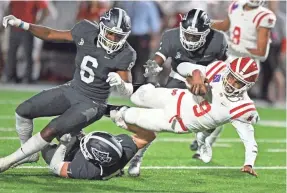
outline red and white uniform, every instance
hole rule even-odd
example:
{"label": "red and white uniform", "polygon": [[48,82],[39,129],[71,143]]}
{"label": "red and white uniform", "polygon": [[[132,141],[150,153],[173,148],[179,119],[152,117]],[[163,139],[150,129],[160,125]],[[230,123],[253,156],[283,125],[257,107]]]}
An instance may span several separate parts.
{"label": "red and white uniform", "polygon": [[[246,2],[241,0],[239,1],[235,1],[231,3],[228,10],[228,14],[230,22],[229,33],[230,42],[229,51],[230,60],[234,59],[234,57],[245,57],[249,56],[255,59],[259,59],[264,60],[263,58],[257,57],[250,54],[246,48],[257,49],[257,30],[259,27],[270,28],[270,29],[274,27],[276,22],[276,17],[274,13],[270,10],[264,7],[260,6],[255,9],[246,11],[242,8]],[[268,54],[269,50],[269,45],[268,45],[266,53],[264,58],[266,58]]]}
{"label": "red and white uniform", "polygon": [[[204,73],[209,81],[210,81],[211,91],[205,98],[191,94],[187,89],[178,89],[156,88],[150,84],[141,87],[131,97],[132,102],[139,106],[151,108],[152,109],[138,109],[137,118],[130,122],[149,130],[164,131],[170,131],[178,133],[194,132],[198,132],[216,128],[217,127],[229,122],[233,123],[234,122],[250,124],[256,123],[259,117],[253,102],[246,93],[241,97],[227,98],[223,91],[222,77],[225,72],[227,63],[221,61],[217,61],[203,68],[200,66],[200,70],[205,70]],[[198,65],[194,65],[196,69]]]}

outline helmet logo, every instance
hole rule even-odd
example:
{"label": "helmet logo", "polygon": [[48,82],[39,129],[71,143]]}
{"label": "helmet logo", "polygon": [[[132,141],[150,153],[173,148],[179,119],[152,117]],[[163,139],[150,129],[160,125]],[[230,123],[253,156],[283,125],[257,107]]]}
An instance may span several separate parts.
{"label": "helmet logo", "polygon": [[100,151],[93,147],[91,147],[91,151],[95,159],[96,160],[100,162],[101,164],[105,163],[109,163],[112,159],[113,158],[109,157],[109,153]]}
{"label": "helmet logo", "polygon": [[108,21],[111,19],[111,15],[109,10],[108,12],[107,12],[99,18],[101,19],[99,20],[105,19],[103,20],[108,20]]}

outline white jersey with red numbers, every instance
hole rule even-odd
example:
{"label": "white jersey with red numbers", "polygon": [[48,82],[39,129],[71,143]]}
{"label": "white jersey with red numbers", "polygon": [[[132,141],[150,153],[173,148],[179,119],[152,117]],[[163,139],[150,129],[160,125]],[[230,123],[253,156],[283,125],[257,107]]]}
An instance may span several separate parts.
{"label": "white jersey with red numbers", "polygon": [[[206,76],[210,84],[211,88],[209,94],[204,98],[200,96],[195,96],[187,90],[179,90],[176,94],[179,100],[181,95],[183,95],[181,101],[177,103],[177,114],[181,118],[183,125],[177,125],[181,127],[176,127],[176,132],[189,132],[187,131],[197,132],[212,129],[229,122],[235,122],[246,124],[253,124],[258,121],[259,117],[254,104],[252,100],[248,97],[247,92],[240,97],[228,97],[224,94],[223,89],[223,76],[226,71],[227,64],[222,61],[216,61],[204,68],[206,69],[200,68],[200,69]],[[175,105],[168,105],[172,108],[166,110],[170,112],[172,111],[175,112]],[[199,65],[195,65],[195,67]]]}
{"label": "white jersey with red numbers", "polygon": [[[276,22],[276,17],[274,13],[270,10],[264,7],[260,6],[258,8],[247,11],[243,9],[245,2],[241,0],[242,1],[236,1],[231,3],[228,10],[228,14],[230,22],[229,32],[230,38],[230,42],[231,46],[229,48],[229,54],[239,57],[243,57],[250,56],[250,53],[245,48],[257,49],[257,29],[260,27],[269,28],[273,28]],[[265,55],[268,55],[269,49],[269,44],[267,50]],[[238,49],[232,48],[232,43],[236,48]]]}

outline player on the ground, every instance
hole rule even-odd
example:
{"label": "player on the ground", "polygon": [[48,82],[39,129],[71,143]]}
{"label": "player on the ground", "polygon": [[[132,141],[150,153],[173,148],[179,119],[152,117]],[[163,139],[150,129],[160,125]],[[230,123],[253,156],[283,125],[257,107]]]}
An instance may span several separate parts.
{"label": "player on the ground", "polygon": [[[67,41],[74,42],[77,47],[77,52],[75,60],[76,68],[73,79],[68,83],[42,92],[36,95],[19,105],[16,110],[16,129],[21,141],[21,147],[14,153],[6,157],[0,159],[0,172],[4,171],[12,166],[27,162],[36,162],[39,158],[38,152],[51,142],[56,136],[60,136],[66,133],[78,132],[83,128],[100,119],[105,112],[107,99],[109,95],[111,86],[116,86],[120,93],[130,95],[133,91],[132,83],[128,83],[128,78],[129,72],[135,61],[136,53],[126,41],[130,33],[131,27],[130,19],[124,10],[117,8],[112,8],[101,17],[99,24],[85,20],[79,22],[70,30],[56,30],[46,27],[27,23],[10,15],[3,18],[3,26],[7,27],[8,25],[30,31],[34,36],[47,41]],[[58,116],[51,121],[42,131],[32,136],[33,128],[33,119],[47,116]]]}
{"label": "player on the ground", "polygon": [[[270,38],[270,31],[275,25],[276,21],[276,17],[274,13],[270,10],[262,6],[265,0],[248,0],[246,1],[235,1],[230,4],[228,11],[228,17],[222,21],[213,22],[211,28],[223,31],[228,31],[229,35],[229,42],[228,57],[227,61],[231,61],[238,57],[250,57],[254,59],[257,63],[264,61],[267,57],[269,52]],[[208,138],[209,143],[212,145],[220,134],[223,129],[216,129]],[[192,157],[200,157],[199,152],[198,152]],[[192,144],[196,144],[195,140]]]}
{"label": "player on the ground", "polygon": [[[185,78],[180,75],[177,70],[178,65],[183,62],[188,62],[200,65],[205,66],[216,60],[224,60],[228,57],[226,56],[227,48],[227,43],[223,33],[217,31],[210,28],[210,19],[207,13],[200,9],[193,9],[184,15],[180,23],[180,27],[168,30],[163,33],[159,48],[154,57],[147,61],[145,76],[157,75],[162,69],[161,67],[167,58],[171,57],[171,65],[172,69],[167,84],[163,87],[170,88],[186,88],[186,83]],[[130,175],[137,176],[140,174],[140,167],[143,155],[148,146],[146,147],[139,151],[139,152],[132,161],[128,171]]]}
{"label": "player on the ground", "polygon": [[[177,133],[183,133],[194,132],[198,141],[202,162],[209,162],[212,157],[212,150],[209,144],[205,140],[209,134],[209,130],[217,127],[229,122],[234,126],[245,146],[245,161],[242,170],[256,176],[257,175],[253,169],[257,153],[257,144],[254,137],[254,129],[252,125],[258,121],[259,117],[253,102],[248,96],[247,91],[256,83],[259,73],[259,64],[249,57],[244,58],[238,58],[232,61],[230,65],[222,61],[216,61],[206,67],[188,63],[182,63],[177,68],[178,72],[183,76],[188,76],[187,81],[190,85],[190,91],[187,89],[179,89],[157,88],[150,84],[144,85],[137,90],[131,97],[131,101],[138,106],[146,108],[130,107],[131,108],[123,107],[112,117],[118,126],[126,128],[126,123],[134,125],[144,129],[158,132],[165,131]],[[209,83],[207,86],[205,80]]]}
{"label": "player on the ground", "polygon": [[135,135],[129,136],[126,134],[122,134],[114,136],[106,132],[102,132],[98,131],[92,132],[87,135],[80,134],[74,137],[69,137],[70,133],[65,135],[60,139],[63,139],[59,145],[54,144],[50,144],[42,150],[42,155],[45,161],[49,166],[52,172],[57,175],[62,177],[78,179],[103,180],[107,180],[115,176],[119,175],[121,171],[124,167],[136,153],[137,151],[155,138],[155,136],[153,132],[146,130],[137,130]]}

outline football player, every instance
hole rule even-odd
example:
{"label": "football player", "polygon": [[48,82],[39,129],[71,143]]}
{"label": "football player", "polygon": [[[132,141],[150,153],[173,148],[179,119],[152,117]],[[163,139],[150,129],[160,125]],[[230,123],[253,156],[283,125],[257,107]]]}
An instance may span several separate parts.
{"label": "football player", "polygon": [[[227,57],[226,53],[227,51],[227,43],[223,33],[217,31],[210,28],[210,19],[207,13],[200,9],[193,9],[186,13],[183,17],[179,27],[165,31],[162,36],[159,48],[154,57],[146,62],[146,71],[145,76],[157,75],[162,69],[161,67],[167,58],[171,57],[171,65],[172,69],[167,84],[163,87],[170,88],[186,88],[186,82],[184,77],[179,74],[177,68],[180,63],[184,62],[188,62],[204,66],[206,66],[216,60],[225,60]],[[132,161],[128,173],[133,176],[138,176],[140,172],[140,167],[143,155],[148,147],[147,145],[146,147],[139,151],[139,152]]]}
{"label": "football player", "polygon": [[[106,102],[109,95],[111,86],[116,86],[119,92],[123,94],[130,95],[133,91],[132,83],[128,83],[128,78],[129,72],[135,61],[136,57],[136,53],[126,41],[131,31],[131,24],[130,19],[124,10],[117,8],[112,8],[100,17],[100,24],[86,20],[78,22],[71,30],[56,30],[46,27],[28,23],[10,15],[3,18],[3,25],[6,29],[8,25],[30,31],[34,36],[47,41],[65,41],[74,42],[77,47],[77,52],[75,60],[76,69],[72,80],[66,84],[47,90],[41,92],[19,105],[16,110],[16,129],[21,141],[21,148],[10,155],[0,159],[0,172],[3,172],[12,166],[27,162],[36,162],[39,158],[38,153],[57,136],[73,132],[78,132],[83,128],[100,119],[104,114],[106,107]],[[57,116],[46,126],[38,133],[32,136],[33,128],[33,119],[48,116]]]}
{"label": "football player", "polygon": [[[238,57],[249,57],[253,58],[257,62],[263,62],[267,57],[269,52],[270,38],[270,31],[275,25],[276,21],[276,17],[274,13],[270,10],[262,6],[265,0],[247,0],[243,1],[235,1],[230,4],[228,11],[228,17],[222,21],[213,22],[211,26],[214,29],[223,31],[228,32],[229,36],[229,40],[228,59],[227,61],[231,61]],[[221,128],[216,128],[207,139],[210,144],[212,145],[218,137],[222,130]],[[191,146],[193,150],[197,149],[196,141],[194,141]],[[195,158],[201,157],[198,151],[192,156]]]}
{"label": "football player", "polygon": [[81,134],[71,138],[69,134],[65,134],[62,138],[60,145],[53,144],[49,144],[46,148],[42,150],[42,155],[45,161],[49,166],[53,173],[59,176],[67,178],[81,179],[100,180],[107,180],[115,176],[119,175],[121,171],[124,167],[136,153],[137,151],[155,138],[154,132],[143,130],[130,137],[126,134],[122,134],[114,136],[106,132],[92,132],[85,136]]}
{"label": "football player", "polygon": [[[123,107],[112,117],[119,127],[127,128],[126,123],[137,126],[144,129],[158,132],[165,131],[177,133],[184,133],[195,132],[201,156],[200,159],[206,163],[210,162],[212,155],[212,150],[210,144],[205,141],[206,137],[209,136],[209,130],[230,122],[234,126],[245,146],[245,162],[242,171],[256,176],[257,175],[253,168],[257,154],[257,144],[255,140],[253,124],[257,122],[259,118],[256,108],[252,100],[248,97],[247,90],[251,88],[258,79],[259,71],[259,64],[249,57],[241,58],[241,57],[234,60],[229,64],[222,61],[215,61],[206,67],[189,63],[183,63],[178,66],[177,69],[181,76],[187,77],[187,81],[190,85],[190,89],[179,89],[157,88],[150,84],[141,86],[131,97],[131,101],[136,105],[146,108],[129,107],[131,108]],[[207,86],[205,80],[209,83]]]}

